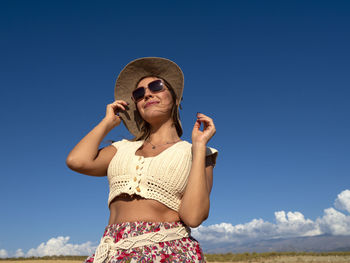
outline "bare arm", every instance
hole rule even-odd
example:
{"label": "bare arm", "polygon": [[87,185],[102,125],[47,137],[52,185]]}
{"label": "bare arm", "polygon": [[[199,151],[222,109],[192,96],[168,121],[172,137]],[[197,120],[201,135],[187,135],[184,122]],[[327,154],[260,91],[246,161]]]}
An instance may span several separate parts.
{"label": "bare arm", "polygon": [[[201,114],[194,127],[192,134],[192,164],[185,192],[182,198],[179,213],[181,220],[190,227],[197,227],[208,217],[210,205],[210,198],[209,198],[212,187],[213,179],[213,165],[206,165],[206,162],[210,163],[212,156],[210,155],[206,157],[206,144],[211,137],[215,134],[215,127],[212,120],[208,117],[202,114]],[[204,124],[204,129],[202,133],[199,129],[202,121]]]}
{"label": "bare arm", "polygon": [[205,145],[203,146],[192,146],[192,151],[193,157],[192,164],[186,188],[185,192],[182,198],[180,209],[179,211],[180,217],[185,224],[191,227],[196,227],[200,225],[204,220],[206,220],[209,214],[210,202],[210,193],[212,188],[213,180],[213,165],[205,166],[206,160],[212,156],[205,157],[206,147]]}
{"label": "bare arm", "polygon": [[113,103],[107,105],[106,113],[106,117],[85,136],[71,151],[67,157],[66,162],[67,166],[71,169],[80,173],[95,176],[102,176],[106,175],[106,171],[109,163],[116,151],[115,147],[109,146],[99,150],[98,148],[100,144],[103,139],[112,129],[120,124],[121,120],[119,116],[114,113],[119,109],[125,109],[122,104],[126,105],[126,103],[122,101],[116,101]]}

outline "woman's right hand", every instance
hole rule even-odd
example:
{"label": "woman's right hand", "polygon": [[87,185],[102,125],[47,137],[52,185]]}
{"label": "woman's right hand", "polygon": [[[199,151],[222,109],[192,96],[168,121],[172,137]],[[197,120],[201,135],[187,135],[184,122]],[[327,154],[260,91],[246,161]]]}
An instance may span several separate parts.
{"label": "woman's right hand", "polygon": [[106,110],[106,115],[104,119],[114,127],[118,126],[121,122],[121,116],[120,118],[119,113],[120,111],[124,111],[126,110],[125,108],[128,104],[128,103],[122,100],[117,100],[112,103],[107,105]]}

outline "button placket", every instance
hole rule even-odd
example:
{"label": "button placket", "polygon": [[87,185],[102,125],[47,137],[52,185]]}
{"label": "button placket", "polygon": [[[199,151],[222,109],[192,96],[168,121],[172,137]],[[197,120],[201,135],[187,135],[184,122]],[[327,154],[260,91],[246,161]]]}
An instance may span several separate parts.
{"label": "button placket", "polygon": [[135,183],[135,189],[138,193],[141,192],[140,184],[142,177],[143,173],[143,169],[144,163],[145,161],[143,156],[139,156],[137,160],[137,161],[135,168],[137,177],[136,175],[133,179]]}

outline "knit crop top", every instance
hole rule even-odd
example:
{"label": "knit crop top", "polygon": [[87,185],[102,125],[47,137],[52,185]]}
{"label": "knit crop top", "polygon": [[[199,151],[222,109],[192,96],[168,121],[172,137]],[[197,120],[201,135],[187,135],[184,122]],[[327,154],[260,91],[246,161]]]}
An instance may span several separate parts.
{"label": "knit crop top", "polygon": [[[157,200],[175,211],[179,211],[181,200],[184,193],[191,167],[192,161],[192,144],[186,141],[180,141],[171,146],[156,156],[152,157],[145,157],[136,155],[136,151],[141,147],[144,141],[131,141],[124,139],[111,144],[118,149],[110,163],[107,170],[107,175],[110,189],[108,201],[108,207],[114,198],[122,193],[126,193],[130,195],[135,194],[139,195],[147,199]],[[215,165],[217,150],[208,146],[206,150],[206,156],[214,154],[213,160]]]}

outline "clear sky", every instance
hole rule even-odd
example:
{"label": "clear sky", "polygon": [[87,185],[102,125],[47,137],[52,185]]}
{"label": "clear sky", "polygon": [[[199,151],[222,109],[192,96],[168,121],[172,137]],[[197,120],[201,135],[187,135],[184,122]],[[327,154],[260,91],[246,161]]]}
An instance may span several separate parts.
{"label": "clear sky", "polygon": [[[121,69],[131,60],[146,56],[157,56],[171,59],[181,67],[185,76],[185,85],[181,116],[184,132],[183,140],[190,140],[196,112],[201,112],[213,118],[218,132],[208,144],[220,151],[214,173],[210,217],[202,224],[204,230],[214,226],[245,226],[261,220],[275,226],[284,222],[282,210],[291,216],[285,220],[297,219],[320,224],[328,216],[324,209],[334,207],[344,216],[345,228],[339,232],[350,234],[350,190],[350,143],[350,77],[350,5],[348,1],[64,1],[14,1],[0,1],[0,121],[1,164],[0,205],[0,256],[27,255],[32,248],[32,255],[44,255],[36,248],[49,240],[81,249],[83,255],[99,241],[108,222],[108,185],[106,177],[96,178],[72,172],[64,163],[70,150],[104,117],[106,105],[114,101],[114,83]],[[120,126],[107,135],[105,140],[117,140],[131,137],[125,128]],[[317,225],[313,233],[329,233]]]}

